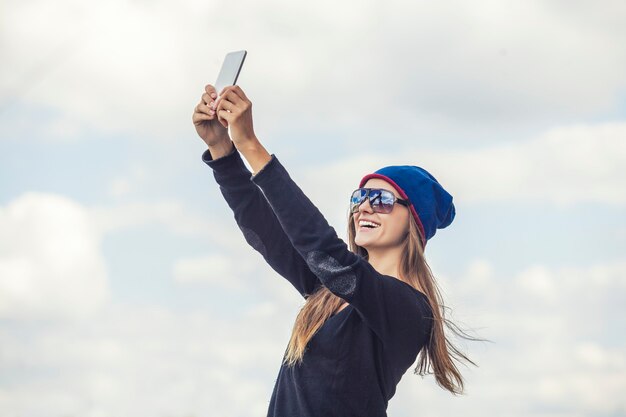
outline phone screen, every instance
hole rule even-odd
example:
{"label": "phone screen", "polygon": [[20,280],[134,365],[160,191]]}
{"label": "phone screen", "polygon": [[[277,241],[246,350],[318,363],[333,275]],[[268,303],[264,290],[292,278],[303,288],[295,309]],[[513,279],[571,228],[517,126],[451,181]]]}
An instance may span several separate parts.
{"label": "phone screen", "polygon": [[215,84],[217,94],[219,94],[224,87],[232,85],[235,85],[247,53],[244,49],[240,51],[231,52],[226,55]]}

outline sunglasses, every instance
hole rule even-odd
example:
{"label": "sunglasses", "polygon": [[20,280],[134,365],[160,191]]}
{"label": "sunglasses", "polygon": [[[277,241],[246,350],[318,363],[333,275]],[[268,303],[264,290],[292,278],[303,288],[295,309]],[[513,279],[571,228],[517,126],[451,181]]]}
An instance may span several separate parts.
{"label": "sunglasses", "polygon": [[393,209],[395,202],[408,207],[410,203],[408,200],[397,198],[391,191],[383,189],[367,188],[359,188],[353,192],[350,201],[350,210],[352,213],[356,213],[361,204],[369,197],[369,203],[373,211],[377,213],[390,213]]}

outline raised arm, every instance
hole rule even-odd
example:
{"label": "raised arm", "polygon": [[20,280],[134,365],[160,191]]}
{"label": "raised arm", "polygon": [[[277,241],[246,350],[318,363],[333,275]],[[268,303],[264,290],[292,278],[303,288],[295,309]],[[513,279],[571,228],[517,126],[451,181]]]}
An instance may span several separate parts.
{"label": "raised arm", "polygon": [[272,155],[270,161],[251,179],[260,187],[293,245],[319,279],[332,293],[350,303],[365,322],[389,349],[417,349],[413,351],[395,352],[412,361],[430,332],[432,316],[428,301],[425,295],[399,279],[379,273],[363,258],[350,251],[344,241],[340,239],[321,213],[291,178],[276,157]]}
{"label": "raised arm", "polygon": [[259,188],[250,180],[252,173],[247,169],[229,137],[227,129],[220,124],[211,109],[214,108],[215,90],[209,85],[203,95],[201,102],[195,107],[193,121],[200,136],[209,147],[202,155],[202,160],[213,169],[214,176],[227,203],[234,213],[235,219],[247,242],[260,253],[272,268],[291,283],[305,299],[321,284],[292,245]]}
{"label": "raised arm", "polygon": [[208,150],[202,155],[203,161],[213,169],[214,176],[227,203],[232,210],[237,224],[249,244],[262,255],[268,264],[277,272],[289,281],[300,293],[305,298],[314,292],[320,283],[299,253],[295,250],[261,191],[250,179],[252,174],[245,166],[238,152],[233,149],[232,153],[213,161]]}
{"label": "raised arm", "polygon": [[381,340],[386,347],[407,361],[412,361],[430,333],[432,314],[426,296],[409,285],[393,277],[378,273],[366,260],[351,252],[315,206],[290,177],[285,169],[274,155],[269,155],[252,132],[251,125],[246,126],[247,117],[251,118],[248,105],[249,101],[239,87],[229,87],[224,90],[217,108],[220,116],[231,126],[233,142],[250,164],[255,173],[251,180],[260,188],[293,246],[322,283],[334,294],[351,304],[363,320]]}

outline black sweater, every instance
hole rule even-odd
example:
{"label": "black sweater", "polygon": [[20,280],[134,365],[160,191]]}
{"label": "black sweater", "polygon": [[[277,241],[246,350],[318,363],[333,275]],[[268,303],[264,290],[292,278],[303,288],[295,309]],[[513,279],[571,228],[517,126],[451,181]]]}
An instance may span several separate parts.
{"label": "black sweater", "polygon": [[270,401],[268,416],[273,417],[375,417],[386,416],[388,401],[394,396],[396,387],[404,373],[414,364],[420,350],[428,342],[432,321],[432,312],[425,295],[399,279],[378,273],[366,260],[350,251],[319,211],[290,177],[275,155],[262,170],[253,177],[236,150],[213,161],[208,150],[202,154],[203,161],[213,169],[214,176],[247,242],[260,253],[272,268],[286,279],[306,298],[321,285],[326,286],[332,293],[348,302],[349,306],[329,318],[308,343],[302,363],[293,367],[281,366]]}

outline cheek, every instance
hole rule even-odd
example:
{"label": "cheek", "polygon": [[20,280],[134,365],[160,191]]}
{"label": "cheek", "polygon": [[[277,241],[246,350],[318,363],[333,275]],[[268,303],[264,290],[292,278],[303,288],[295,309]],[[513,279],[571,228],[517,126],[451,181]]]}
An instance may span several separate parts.
{"label": "cheek", "polygon": [[395,240],[400,241],[404,239],[405,234],[405,230],[403,226],[399,224],[396,224],[393,229],[392,232],[393,236]]}
{"label": "cheek", "polygon": [[408,223],[409,219],[405,216],[398,216],[398,218],[395,218],[393,223],[390,228],[390,230],[396,239],[403,240],[408,232]]}

